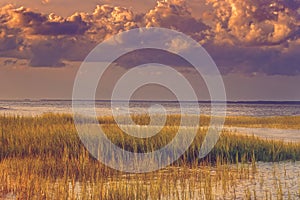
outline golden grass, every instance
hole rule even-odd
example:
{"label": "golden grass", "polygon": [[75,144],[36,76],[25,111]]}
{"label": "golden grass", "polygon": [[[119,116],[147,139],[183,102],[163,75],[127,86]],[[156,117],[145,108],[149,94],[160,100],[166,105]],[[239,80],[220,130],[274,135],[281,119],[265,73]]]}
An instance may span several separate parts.
{"label": "golden grass", "polygon": [[[48,156],[52,156],[58,159],[61,159],[66,156],[70,158],[79,159],[81,154],[86,151],[79,138],[71,115],[52,115],[48,114],[40,117],[0,117],[0,159],[17,157],[22,158],[29,156],[43,158]],[[243,158],[247,161],[251,161],[253,155],[257,161],[278,161],[291,159],[294,160],[300,160],[300,143],[287,143],[282,141],[266,140],[253,136],[237,135],[228,131],[223,131],[218,142],[213,150],[205,159],[214,162],[218,157],[227,162],[241,161]],[[135,138],[124,133],[113,123],[102,123],[102,127],[109,139],[115,144],[130,151],[143,152],[149,152],[160,148],[169,143],[176,133],[178,129],[177,124],[178,118],[170,116],[167,125],[156,135],[152,137],[144,139]],[[190,163],[202,160],[197,160],[198,154],[203,140],[207,131],[206,127],[200,127],[194,141],[185,155],[179,161]],[[187,135],[192,129],[186,128]],[[240,123],[245,123],[242,118]],[[250,120],[247,117],[245,121]],[[145,129],[141,129],[137,131],[142,131]],[[144,121],[140,120],[140,123]]]}
{"label": "golden grass", "polygon": [[[289,129],[300,129],[300,116],[284,116],[262,117],[238,116],[226,116],[224,125],[227,126],[239,127],[262,128],[268,128]],[[150,117],[145,114],[143,115],[132,115],[132,120],[136,123],[140,125],[148,125],[150,121]],[[176,126],[180,125],[181,115],[174,114],[167,116],[167,120],[165,125],[170,126]],[[112,116],[107,116],[105,117],[99,117],[99,124],[116,124]],[[208,126],[210,122],[211,116],[201,115],[199,125],[202,126]],[[126,124],[128,118],[120,116],[118,120]],[[186,118],[191,118],[190,122],[191,121],[198,116],[189,115],[191,116],[186,116]],[[159,115],[154,117],[160,117]]]}
{"label": "golden grass", "polygon": [[[0,198],[12,193],[18,199],[146,199],[150,197],[154,199],[193,199],[200,195],[207,199],[214,199],[213,189],[220,187],[224,194],[242,179],[249,178],[256,170],[255,161],[267,161],[300,160],[300,143],[286,143],[282,141],[266,140],[252,136],[240,135],[224,131],[213,150],[203,159],[198,159],[198,154],[207,129],[205,126],[209,124],[210,118],[206,116],[201,116],[200,123],[203,127],[199,129],[194,141],[188,150],[180,159],[167,169],[145,174],[136,175],[119,172],[109,168],[98,162],[89,154],[82,144],[77,134],[73,120],[71,115],[49,114],[37,117],[0,116]],[[139,152],[147,152],[155,150],[165,145],[174,137],[180,120],[180,115],[168,116],[166,125],[157,136],[145,139],[138,139],[127,135],[120,130],[111,117],[98,118],[100,123],[108,137],[115,144],[130,151]],[[225,125],[252,127],[265,125],[271,128],[299,128],[300,117],[257,118],[247,117],[227,117]],[[144,125],[149,123],[149,116],[133,116],[133,120],[139,124]],[[234,169],[230,168],[230,163],[240,163],[246,164]],[[186,134],[191,131],[187,127]],[[250,191],[245,191],[246,197]]]}

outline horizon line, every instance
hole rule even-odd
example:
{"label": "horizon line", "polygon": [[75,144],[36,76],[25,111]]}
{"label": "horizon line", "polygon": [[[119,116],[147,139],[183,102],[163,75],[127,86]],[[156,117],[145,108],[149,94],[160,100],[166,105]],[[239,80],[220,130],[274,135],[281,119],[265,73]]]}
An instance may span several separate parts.
{"label": "horizon line", "polygon": [[[222,103],[233,104],[235,103],[240,104],[244,103],[249,104],[300,104],[300,100],[235,100],[221,101],[216,100],[216,101],[207,100],[191,101],[187,100],[185,101],[181,101],[179,102],[192,103]],[[23,99],[0,99],[0,101],[33,101],[31,102],[44,101],[86,101],[105,102],[127,102],[127,100],[113,100],[113,101],[109,99],[94,99],[96,100],[89,99],[91,100],[85,99],[79,99],[75,100],[71,99],[61,99],[57,98],[57,99],[52,98],[48,99],[36,99],[32,98],[32,99],[25,98]],[[129,100],[129,102],[150,102],[173,103],[177,103],[180,101],[174,100],[149,100],[135,99],[133,100]]]}

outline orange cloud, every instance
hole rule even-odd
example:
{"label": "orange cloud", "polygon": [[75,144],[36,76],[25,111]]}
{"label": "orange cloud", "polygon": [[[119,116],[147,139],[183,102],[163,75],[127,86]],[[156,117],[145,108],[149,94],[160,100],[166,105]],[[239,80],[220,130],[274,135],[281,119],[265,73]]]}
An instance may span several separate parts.
{"label": "orange cloud", "polygon": [[[98,5],[93,13],[76,13],[68,17],[62,17],[52,13],[48,15],[25,8],[17,8],[9,4],[0,9],[0,56],[21,59],[27,59],[29,65],[37,67],[57,67],[64,66],[64,61],[82,61],[89,52],[99,43],[117,33],[139,27],[162,27],[176,30],[188,34],[206,48],[217,63],[223,73],[238,72],[249,74],[259,73],[266,74],[280,74],[291,75],[300,73],[299,66],[299,37],[300,33],[299,26],[299,5],[296,0],[292,0],[288,2],[279,0],[275,2],[268,0],[264,1],[252,0],[239,1],[235,0],[206,0],[211,10],[206,11],[202,18],[194,17],[187,1],[179,0],[161,0],[151,9],[145,13],[135,13],[127,8],[109,5]],[[182,51],[182,45],[178,45],[175,40],[174,46],[178,46],[178,51]],[[144,59],[139,54],[139,60]]]}

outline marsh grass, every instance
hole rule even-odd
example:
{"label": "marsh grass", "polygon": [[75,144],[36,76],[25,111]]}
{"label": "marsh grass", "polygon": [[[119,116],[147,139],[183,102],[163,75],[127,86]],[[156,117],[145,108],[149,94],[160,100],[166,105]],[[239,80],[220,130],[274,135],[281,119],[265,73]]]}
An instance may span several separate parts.
{"label": "marsh grass", "polygon": [[[250,169],[245,167],[242,171],[230,170],[226,165],[218,165],[218,167],[206,166],[200,166],[193,168],[187,166],[175,167],[171,167],[158,171],[145,174],[129,174],[117,172],[107,169],[103,171],[105,167],[96,163],[89,163],[89,169],[84,169],[84,174],[79,178],[73,175],[76,174],[72,167],[68,168],[62,166],[63,173],[58,176],[53,176],[52,172],[42,170],[42,169],[53,165],[51,159],[43,160],[28,158],[30,159],[8,159],[1,162],[0,166],[1,172],[0,176],[1,180],[0,185],[2,195],[13,193],[17,199],[150,199],[189,199],[195,199],[202,196],[208,199],[214,199],[214,192],[217,188],[225,194],[234,185],[239,183],[235,180],[249,177]],[[72,165],[71,162],[67,165]]]}
{"label": "marsh grass", "polygon": [[[71,159],[81,159],[82,155],[87,156],[89,160],[93,160],[82,144],[76,130],[72,116],[68,115],[48,114],[40,117],[0,117],[0,159],[18,157],[16,158],[32,157],[43,158],[51,156],[57,159],[63,159],[67,157]],[[221,159],[222,161],[231,163],[244,161],[249,163],[254,157],[256,161],[265,161],[300,160],[300,143],[295,143],[263,139],[258,137],[238,134],[224,130],[221,134],[220,138],[216,145],[209,155],[203,159],[199,160],[197,159],[199,151],[208,128],[202,125],[196,130],[197,134],[192,144],[185,155],[184,154],[178,162],[187,164],[204,161],[215,163],[217,159]],[[109,123],[103,123],[104,118],[99,119],[102,128],[107,136],[112,142],[120,147],[133,152],[150,152],[160,148],[169,143],[176,134],[178,130],[178,116],[170,116],[166,124],[158,134],[152,137],[144,139],[133,137],[125,133],[112,121]],[[188,134],[192,131],[196,131],[194,127],[187,127],[183,130]],[[146,124],[149,122],[143,121],[146,117],[142,116],[138,123],[142,124]],[[138,126],[135,131],[145,131],[145,129]],[[157,128],[149,126],[149,131]],[[243,124],[244,117],[239,124]],[[274,119],[270,117],[270,122]],[[107,121],[110,121],[110,116]]]}
{"label": "marsh grass", "polygon": [[[300,159],[300,144],[263,139],[253,136],[240,135],[229,131],[223,131],[219,140],[211,152],[203,159],[198,158],[199,151],[205,136],[210,119],[206,116],[200,116],[200,128],[196,130],[197,134],[192,144],[185,154],[177,161],[166,169],[146,174],[130,174],[118,172],[103,165],[90,155],[81,142],[76,130],[72,115],[47,114],[38,117],[2,116],[0,120],[0,198],[12,194],[18,199],[150,199],[194,199],[200,195],[206,199],[214,199],[216,189],[224,195],[233,188],[242,179],[248,179],[256,173],[256,161],[273,162],[288,160],[296,161]],[[181,116],[177,115],[167,116],[166,126],[155,136],[144,139],[138,139],[124,133],[116,124],[112,117],[102,117],[98,120],[109,139],[118,146],[132,152],[150,152],[168,144],[175,135],[179,125]],[[227,117],[225,124],[235,126],[256,127],[260,122],[271,128],[299,128],[300,117],[257,118],[241,117]],[[137,116],[132,116],[134,121],[141,126],[136,127],[137,131],[145,131],[143,125],[149,124],[150,120],[148,115]],[[187,127],[185,130],[187,135],[191,131],[195,131],[195,127]],[[244,195],[256,195],[255,192],[246,190]],[[278,188],[278,196],[283,196],[282,189]],[[126,127],[127,118],[122,118],[124,123]],[[127,127],[131,129],[135,127]]]}

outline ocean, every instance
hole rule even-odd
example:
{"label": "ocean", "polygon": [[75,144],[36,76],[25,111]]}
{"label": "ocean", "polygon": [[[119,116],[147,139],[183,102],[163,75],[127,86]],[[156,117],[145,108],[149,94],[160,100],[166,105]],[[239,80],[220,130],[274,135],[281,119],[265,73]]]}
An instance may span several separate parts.
{"label": "ocean", "polygon": [[[226,116],[254,116],[258,117],[279,116],[300,116],[300,102],[227,102]],[[72,114],[72,100],[30,100],[6,101],[2,100],[0,103],[0,115],[36,116],[48,113],[65,113]],[[263,138],[284,140],[285,141],[300,142],[300,130],[296,129],[259,128],[239,127],[222,127],[225,129],[242,134],[255,135]],[[158,104],[164,107],[164,109],[157,109],[158,114],[164,110],[168,114],[180,114],[180,106],[178,102],[135,101],[130,103],[130,112],[134,114],[143,114],[148,112],[149,107]],[[126,111],[126,107],[124,102],[118,102],[118,105],[111,108],[111,103],[108,101],[96,101],[95,104],[97,115],[102,116],[111,115],[111,110],[114,109],[118,111]],[[200,109],[200,114],[206,115],[210,115],[210,102],[186,102],[181,105],[187,109],[185,109],[188,114],[195,114],[195,109],[198,105]],[[218,114],[223,115],[221,108]],[[217,106],[222,107],[222,103],[218,103]]]}
{"label": "ocean", "polygon": [[[257,102],[227,102],[226,116],[296,116],[300,115],[300,102],[279,102],[263,101]],[[4,100],[0,101],[0,114],[15,115],[27,115],[31,116],[40,115],[44,113],[72,113],[72,100]],[[150,106],[158,104],[164,107],[167,114],[180,114],[180,106],[178,102],[171,102],[163,101],[165,102],[153,101],[134,101],[130,103],[130,112],[136,114],[142,114],[147,112]],[[195,114],[195,109],[198,105],[200,109],[200,113],[204,115],[210,115],[210,102],[184,102],[182,104],[188,114]],[[110,101],[95,101],[97,115],[109,115],[111,112],[111,105]],[[121,110],[126,108],[124,102],[118,102],[118,106],[114,106],[113,109]],[[219,114],[224,114],[222,108]],[[218,103],[219,104],[221,108],[221,103]]]}

